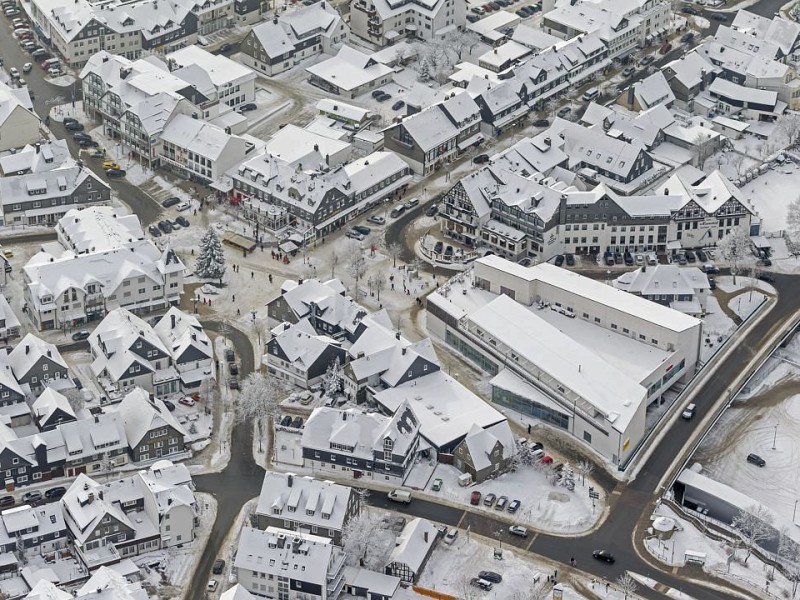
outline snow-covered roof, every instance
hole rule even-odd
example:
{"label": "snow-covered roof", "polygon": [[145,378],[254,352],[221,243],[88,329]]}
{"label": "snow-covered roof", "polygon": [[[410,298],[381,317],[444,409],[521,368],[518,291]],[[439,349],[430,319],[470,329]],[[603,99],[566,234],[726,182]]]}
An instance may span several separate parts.
{"label": "snow-covered roof", "polygon": [[671,72],[678,81],[683,84],[686,88],[690,89],[701,84],[704,70],[708,76],[721,72],[721,69],[713,64],[699,52],[695,50],[678,59],[674,60],[663,67],[664,73]]}
{"label": "snow-covered roof", "polygon": [[765,90],[742,86],[722,78],[718,76],[711,84],[708,89],[712,96],[717,95],[736,101],[746,102],[749,104],[756,104],[774,108],[777,104],[778,98],[776,91]]}
{"label": "snow-covered roof", "polygon": [[66,139],[55,139],[35,145],[27,145],[16,153],[0,156],[0,171],[5,176],[26,172],[38,173],[55,169],[68,164],[75,164],[70,154]]}
{"label": "snow-covered roof", "polygon": [[176,363],[181,363],[186,360],[184,356],[190,348],[197,352],[192,354],[191,361],[197,361],[198,354],[210,359],[213,354],[211,342],[202,325],[196,316],[172,306],[152,328],[154,333],[162,342]]}
{"label": "snow-covered roof", "polygon": [[46,423],[57,410],[59,410],[76,419],[75,413],[65,396],[52,388],[47,386],[31,406],[31,411],[37,422],[38,423]]}
{"label": "snow-covered roof", "polygon": [[238,583],[220,595],[220,600],[256,600],[256,597],[240,584]]}
{"label": "snow-covered roof", "polygon": [[352,190],[357,196],[368,191],[372,187],[388,179],[393,175],[408,171],[408,164],[394,152],[379,151],[362,158],[357,159],[344,166],[344,170],[352,186]]}
{"label": "snow-covered roof", "polygon": [[325,587],[329,569],[332,565],[338,565],[344,558],[343,550],[334,545],[329,538],[272,527],[262,531],[251,527],[244,527],[241,532],[234,565],[237,569],[272,575],[276,577],[291,573],[294,580]]}
{"label": "snow-covered roof", "polygon": [[510,459],[515,453],[516,447],[513,434],[507,419],[497,424],[484,429],[476,425],[469,432],[463,442],[466,446],[472,459],[474,468],[479,471],[491,467],[491,454],[498,442],[502,445],[502,453],[501,457],[503,460]]}
{"label": "snow-covered roof", "polygon": [[35,116],[27,89],[11,88],[4,82],[0,81],[0,126],[2,126],[11,115],[17,110],[26,111]]}
{"label": "snow-covered roof", "polygon": [[328,336],[315,334],[316,333],[305,318],[297,324],[284,323],[282,327],[278,327],[279,331],[274,334],[274,343],[278,345],[292,367],[298,371],[304,373],[313,366],[323,353],[331,346],[339,347],[341,343]]}
{"label": "snow-covered roof", "polygon": [[649,109],[659,105],[668,105],[675,101],[675,97],[663,73],[659,70],[642,80],[634,84],[634,95],[643,110]]}
{"label": "snow-covered roof", "polygon": [[340,280],[334,279],[323,282],[315,279],[307,279],[301,284],[293,286],[282,293],[282,297],[299,321],[299,319],[309,316],[313,306],[317,311],[317,317],[328,323],[334,324],[346,329],[355,327],[366,314],[366,311],[350,298],[343,295],[344,288]]}
{"label": "snow-covered roof", "polygon": [[506,63],[521,59],[531,53],[531,47],[515,41],[510,40],[502,44],[489,50],[478,58],[479,62],[482,66],[488,65],[496,71],[501,69]]}
{"label": "snow-covered roof", "polygon": [[8,356],[8,363],[17,379],[18,380],[24,377],[37,362],[40,358],[45,357],[51,360],[56,364],[64,368],[68,368],[66,363],[55,345],[44,340],[29,332],[14,348]]}
{"label": "snow-covered roof", "polygon": [[[323,158],[328,156],[333,157],[347,151],[350,147],[349,143],[314,133],[306,129],[297,126],[290,123],[278,131],[266,144],[266,153],[290,163],[295,163],[316,152],[320,154]],[[309,162],[308,167],[314,166]]]}
{"label": "snow-covered roof", "polygon": [[432,549],[437,537],[438,531],[435,525],[426,519],[414,518],[406,524],[403,530],[397,538],[395,547],[387,561],[387,566],[394,563],[407,566],[413,575],[417,575]]}
{"label": "snow-covered roof", "polygon": [[[14,392],[20,397],[24,397],[24,393],[16,378],[8,361],[8,354],[5,352],[0,352],[0,389],[4,388],[9,391]],[[0,295],[0,319],[2,315],[3,304],[5,300],[4,296]],[[7,306],[7,301],[5,303]]]}
{"label": "snow-covered roof", "polygon": [[768,513],[773,515],[772,511],[753,498],[723,483],[716,481],[692,468],[685,468],[679,475],[676,481],[682,484],[702,491],[732,505],[738,509],[745,511],[750,511],[754,507],[759,507]]}
{"label": "snow-covered roof", "polygon": [[719,171],[715,170],[695,185],[691,185],[677,174],[673,174],[670,178],[658,186],[655,190],[657,194],[679,194],[685,198],[684,204],[692,201],[709,215],[713,215],[730,200],[735,200],[745,209],[753,213],[754,209],[738,188]]}
{"label": "snow-covered roof", "polygon": [[442,110],[437,105],[421,111],[405,118],[400,124],[417,144],[422,151],[426,152],[455,138],[460,133],[458,129]]}
{"label": "snow-covered roof", "polygon": [[523,45],[535,51],[543,50],[560,44],[563,40],[545,32],[541,28],[534,27],[521,23],[515,29],[512,38],[513,41]]}
{"label": "snow-covered roof", "polygon": [[98,600],[147,600],[151,597],[143,587],[143,581],[131,581],[112,567],[103,566],[96,570],[84,585],[76,591],[75,599]]}
{"label": "snow-covered roof", "polygon": [[351,488],[328,481],[317,480],[312,477],[301,477],[291,474],[266,472],[256,508],[256,514],[272,516],[276,518],[290,518],[305,525],[316,526],[322,529],[342,530],[353,492]]}
{"label": "snow-covered roof", "polygon": [[118,213],[112,206],[92,206],[80,209],[71,209],[57,222],[56,229],[61,243],[78,254],[93,252],[101,252],[118,248],[135,241],[144,239],[144,234],[138,217],[134,214],[126,215]]}
{"label": "snow-covered roof", "polygon": [[694,296],[699,290],[709,290],[708,276],[695,267],[688,267],[682,268],[675,264],[644,267],[623,274],[614,281],[614,286],[630,293],[646,296],[663,295],[661,294]]}
{"label": "snow-covered roof", "polygon": [[213,162],[218,161],[223,153],[237,152],[244,159],[247,143],[238,136],[227,133],[221,128],[199,119],[195,119],[187,115],[177,114],[170,121],[161,133],[161,140],[174,145],[183,150],[192,152]]}
{"label": "snow-covered roof", "polygon": [[400,585],[401,580],[397,577],[360,567],[349,566],[345,568],[344,577],[346,584],[360,590],[363,589],[367,590],[371,593],[379,596],[393,598]]}
{"label": "snow-covered roof", "polygon": [[419,421],[419,433],[436,448],[448,447],[457,442],[467,434],[475,424],[485,428],[505,420],[503,415],[456,380],[440,370],[384,390],[376,391],[375,401],[389,411],[395,413],[406,402]]}
{"label": "snow-covered roof", "polygon": [[15,203],[19,203],[21,198],[28,198],[35,194],[36,201],[41,201],[43,205],[70,196],[87,181],[91,182],[93,189],[98,190],[109,187],[106,183],[97,178],[92,171],[77,165],[73,161],[69,161],[52,170],[0,178],[0,204],[7,207]]}
{"label": "snow-covered roof", "polygon": [[248,67],[221,54],[213,54],[196,45],[190,45],[166,55],[166,62],[172,61],[177,68],[173,70],[173,74],[187,82],[196,84],[200,88],[200,81],[189,67],[193,66],[199,68],[216,88],[223,88],[228,85],[240,85],[256,78],[256,73]]}
{"label": "snow-covered roof", "polygon": [[340,101],[327,98],[321,98],[316,105],[317,109],[327,114],[336,114],[340,115],[345,119],[360,122],[367,118],[371,114],[369,110],[364,108],[349,104]]}
{"label": "snow-covered roof", "polygon": [[122,418],[128,442],[129,447],[136,447],[149,432],[168,426],[174,429],[180,435],[184,436],[188,435],[184,428],[175,418],[160,399],[156,398],[151,401],[147,392],[143,389],[137,387],[129,392],[118,406],[118,411]]}
{"label": "snow-covered roof", "polygon": [[338,88],[349,92],[354,89],[365,85],[378,79],[388,77],[393,73],[392,68],[378,62],[369,56],[351,47],[344,45],[339,51],[337,55],[326,60],[306,68],[309,73]]}
{"label": "snow-covered roof", "polygon": [[107,515],[132,529],[137,529],[118,504],[114,503],[104,496],[105,487],[85,474],[81,473],[76,478],[61,500],[64,510],[66,524],[79,544],[83,544],[94,534],[95,530]]}

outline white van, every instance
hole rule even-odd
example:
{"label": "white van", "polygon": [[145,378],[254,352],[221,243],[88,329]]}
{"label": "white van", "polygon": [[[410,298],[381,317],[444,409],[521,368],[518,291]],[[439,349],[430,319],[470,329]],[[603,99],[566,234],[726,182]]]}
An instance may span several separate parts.
{"label": "white van", "polygon": [[583,94],[582,99],[587,102],[593,100],[598,97],[599,91],[597,87],[592,87]]}
{"label": "white van", "polygon": [[390,491],[387,495],[388,499],[397,502],[401,503],[410,504],[412,499],[410,491],[401,488],[397,488]]}

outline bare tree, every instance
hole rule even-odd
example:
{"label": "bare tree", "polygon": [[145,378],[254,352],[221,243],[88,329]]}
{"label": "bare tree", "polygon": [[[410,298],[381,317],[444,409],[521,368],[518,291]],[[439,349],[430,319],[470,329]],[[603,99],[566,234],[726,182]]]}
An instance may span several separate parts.
{"label": "bare tree", "polygon": [[698,164],[698,168],[702,169],[707,159],[711,156],[713,148],[710,143],[711,137],[709,134],[698,133],[698,135],[693,139],[694,153],[697,159]]}
{"label": "bare tree", "polygon": [[624,595],[624,599],[627,600],[628,596],[634,594],[638,586],[635,580],[626,572],[617,578],[617,583],[621,591]]}
{"label": "bare tree", "polygon": [[84,406],[85,402],[82,394],[80,390],[73,388],[67,390],[63,393],[73,411],[77,414]]}
{"label": "bare tree", "polygon": [[386,247],[387,255],[393,260],[393,268],[396,268],[397,258],[401,255],[402,251],[402,246],[396,242],[392,242]]}
{"label": "bare tree", "polygon": [[737,152],[732,152],[728,154],[728,161],[735,170],[738,177],[740,177],[746,172],[745,163],[746,158],[744,154]]}
{"label": "bare tree", "polygon": [[263,451],[262,441],[264,436],[263,421],[274,419],[281,394],[285,392],[281,384],[275,379],[258,372],[253,372],[243,381],[237,402],[237,417],[240,422],[246,423],[255,421],[258,428],[259,444],[259,452]]}
{"label": "bare tree", "polygon": [[347,562],[353,566],[363,566],[371,569],[382,570],[394,546],[396,536],[384,524],[375,509],[363,508],[359,514],[351,518],[344,527],[342,533],[342,544],[347,554]]}
{"label": "bare tree", "polygon": [[480,41],[480,37],[475,33],[469,30],[462,31],[454,31],[446,35],[444,39],[445,44],[448,49],[455,53],[459,62],[461,61],[465,50],[470,55],[472,50]]}
{"label": "bare tree", "polygon": [[330,252],[330,260],[329,258],[331,269],[331,279],[334,279],[335,275],[334,272],[339,263],[339,254],[335,251]]}
{"label": "bare tree", "polygon": [[589,461],[585,459],[581,459],[575,466],[575,470],[581,475],[582,485],[585,485],[585,480],[586,476],[590,475],[595,469],[595,465]]}
{"label": "bare tree", "polygon": [[794,146],[800,137],[800,115],[793,113],[782,116],[778,122],[778,127],[786,136],[788,146]]}
{"label": "bare tree", "polygon": [[775,536],[776,532],[772,525],[774,518],[773,514],[765,507],[761,505],[753,505],[745,509],[740,510],[734,517],[731,523],[732,527],[739,532],[747,548],[747,554],[744,562],[746,564],[755,546]]}
{"label": "bare tree", "polygon": [[387,280],[385,276],[382,272],[376,273],[373,278],[373,283],[376,293],[378,302],[380,302],[380,297],[381,291],[385,288]]}
{"label": "bare tree", "polygon": [[264,352],[261,344],[262,336],[266,339],[267,323],[264,319],[260,319],[256,317],[257,318],[251,318],[251,328],[252,332],[256,335],[259,347],[259,353]]}
{"label": "bare tree", "polygon": [[358,286],[361,279],[365,274],[367,269],[366,260],[363,254],[362,248],[357,244],[353,244],[350,248],[350,259],[348,265],[348,274],[355,280],[355,294],[358,298]]}
{"label": "bare tree", "polygon": [[745,232],[738,227],[734,229],[719,242],[718,249],[725,260],[728,262],[733,279],[734,286],[736,284],[736,278],[738,274],[752,265],[752,254],[750,250],[751,241]]}

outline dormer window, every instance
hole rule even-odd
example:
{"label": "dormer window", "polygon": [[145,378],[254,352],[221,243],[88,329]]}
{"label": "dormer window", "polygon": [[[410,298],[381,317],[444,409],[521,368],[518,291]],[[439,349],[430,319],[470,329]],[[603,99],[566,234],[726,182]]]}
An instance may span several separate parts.
{"label": "dormer window", "polygon": [[273,514],[275,515],[279,515],[281,514],[281,510],[280,508],[276,506],[277,507],[273,507]]}

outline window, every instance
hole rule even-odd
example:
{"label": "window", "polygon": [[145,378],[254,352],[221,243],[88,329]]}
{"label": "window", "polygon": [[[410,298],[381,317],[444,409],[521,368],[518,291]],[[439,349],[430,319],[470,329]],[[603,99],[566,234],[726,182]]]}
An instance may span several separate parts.
{"label": "window", "polygon": [[592,436],[590,432],[584,431],[583,435],[583,439],[587,442],[591,444],[592,440]]}

